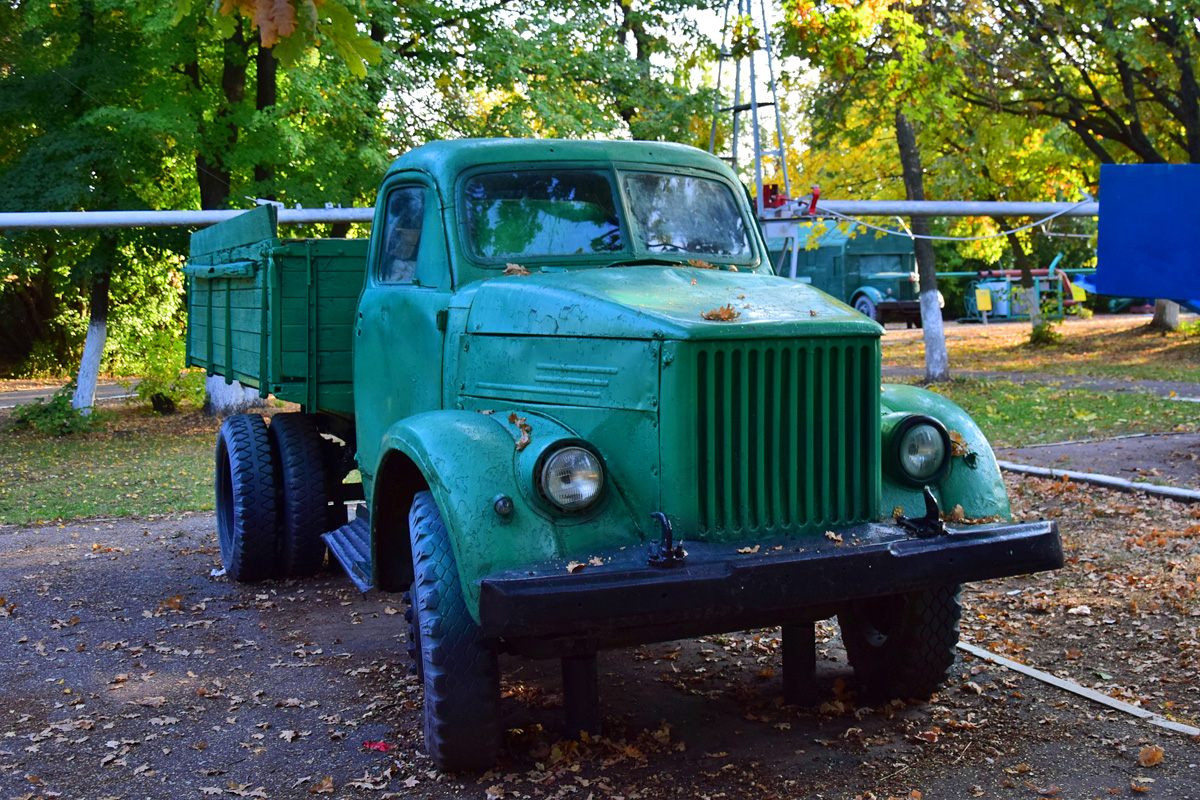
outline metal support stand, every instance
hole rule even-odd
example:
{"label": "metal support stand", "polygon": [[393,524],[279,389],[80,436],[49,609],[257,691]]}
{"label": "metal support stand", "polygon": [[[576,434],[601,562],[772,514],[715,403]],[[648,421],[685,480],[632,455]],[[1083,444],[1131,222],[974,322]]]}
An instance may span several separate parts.
{"label": "metal support stand", "polygon": [[782,631],[782,673],[785,704],[794,705],[812,705],[816,699],[815,669],[816,661],[816,649],[815,622],[783,626]]}
{"label": "metal support stand", "polygon": [[567,738],[578,739],[581,733],[600,734],[600,721],[597,660],[595,654],[575,657],[565,657],[561,658]]}

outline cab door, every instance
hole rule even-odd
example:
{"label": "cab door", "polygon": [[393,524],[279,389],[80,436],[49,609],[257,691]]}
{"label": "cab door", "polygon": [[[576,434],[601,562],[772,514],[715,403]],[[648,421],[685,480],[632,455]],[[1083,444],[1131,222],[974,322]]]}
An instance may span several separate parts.
{"label": "cab door", "polygon": [[441,408],[442,357],[445,315],[453,288],[438,190],[420,173],[400,173],[382,187],[382,209],[377,209],[372,236],[368,276],[357,312],[353,370],[354,376],[358,463],[369,498],[384,433],[395,422],[411,415]]}

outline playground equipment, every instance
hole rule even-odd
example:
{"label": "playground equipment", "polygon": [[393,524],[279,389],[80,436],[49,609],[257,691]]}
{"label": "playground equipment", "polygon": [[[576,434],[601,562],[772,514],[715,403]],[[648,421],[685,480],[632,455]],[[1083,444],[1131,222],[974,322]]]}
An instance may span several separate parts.
{"label": "playground equipment", "polygon": [[982,270],[974,274],[976,279],[969,283],[964,298],[966,316],[959,321],[985,322],[1000,319],[1028,319],[1031,303],[1044,310],[1047,317],[1061,319],[1068,308],[1081,302],[1085,298],[1083,289],[1073,284],[1067,271],[1055,268],[1063,256],[1060,252],[1047,268],[1031,270],[1034,284],[1028,289],[1021,285],[1021,270],[1014,269],[996,270]]}

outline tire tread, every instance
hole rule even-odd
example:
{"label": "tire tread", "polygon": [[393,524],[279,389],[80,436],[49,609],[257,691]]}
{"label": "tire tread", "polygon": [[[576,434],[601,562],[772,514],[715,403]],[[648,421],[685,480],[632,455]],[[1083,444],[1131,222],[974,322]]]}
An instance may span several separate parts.
{"label": "tire tread", "polygon": [[479,771],[491,767],[499,750],[500,738],[498,661],[494,645],[485,638],[467,610],[449,537],[432,494],[427,491],[416,494],[409,519],[415,576],[412,592],[414,617],[419,629],[419,643],[425,694],[424,728],[426,748],[440,769],[447,771]]}

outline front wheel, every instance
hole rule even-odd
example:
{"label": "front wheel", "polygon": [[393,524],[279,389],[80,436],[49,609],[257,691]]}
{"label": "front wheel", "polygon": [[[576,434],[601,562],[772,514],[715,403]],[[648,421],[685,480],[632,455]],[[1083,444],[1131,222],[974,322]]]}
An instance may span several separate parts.
{"label": "front wheel", "polygon": [[855,310],[872,320],[876,320],[876,305],[867,295],[862,295],[857,298],[854,303]]}
{"label": "front wheel", "polygon": [[260,581],[275,576],[278,546],[277,505],[277,478],[267,427],[262,418],[255,415],[235,415],[227,418],[219,430],[215,458],[215,503],[220,551],[226,574],[235,581],[244,582]]}
{"label": "front wheel", "polygon": [[426,491],[416,494],[409,517],[414,573],[411,595],[420,668],[424,689],[424,734],[426,748],[438,768],[444,771],[481,771],[492,767],[500,745],[499,676],[497,652],[468,613],[449,536],[431,492]]}
{"label": "front wheel", "polygon": [[961,596],[960,586],[945,586],[910,593],[855,602],[837,615],[847,656],[857,675],[873,693],[886,693],[891,697],[929,697],[944,680],[953,663],[960,630]]}

